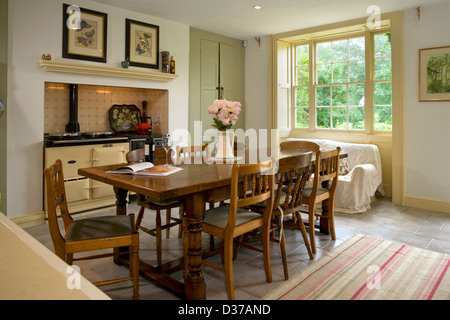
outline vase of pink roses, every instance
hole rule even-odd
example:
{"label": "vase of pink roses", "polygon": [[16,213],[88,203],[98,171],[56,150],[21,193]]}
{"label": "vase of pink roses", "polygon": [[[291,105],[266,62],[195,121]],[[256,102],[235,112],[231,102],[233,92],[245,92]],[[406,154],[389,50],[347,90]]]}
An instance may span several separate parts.
{"label": "vase of pink roses", "polygon": [[213,126],[219,130],[218,141],[215,157],[219,159],[234,159],[234,132],[230,130],[233,125],[237,122],[240,111],[241,111],[242,104],[236,101],[228,101],[224,99],[222,100],[215,100],[212,105],[208,109],[208,113],[216,116],[213,118],[214,122]]}

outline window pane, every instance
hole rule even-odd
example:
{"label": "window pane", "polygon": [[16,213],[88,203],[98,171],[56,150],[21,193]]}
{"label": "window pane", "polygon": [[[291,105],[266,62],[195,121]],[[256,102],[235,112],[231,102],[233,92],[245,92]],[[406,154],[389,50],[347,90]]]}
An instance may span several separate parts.
{"label": "window pane", "polygon": [[337,86],[332,86],[332,105],[335,106],[347,106],[347,95],[346,86],[344,85],[341,85]]}
{"label": "window pane", "polygon": [[308,85],[309,83],[309,66],[303,66],[297,68],[297,85]]}
{"label": "window pane", "polygon": [[347,110],[348,109],[340,107],[342,108],[333,108],[333,112],[332,116],[333,126],[334,129],[347,129]]}
{"label": "window pane", "polygon": [[365,80],[365,61],[350,61],[349,64],[350,82],[364,82]]}
{"label": "window pane", "polygon": [[331,64],[322,64],[317,67],[317,71],[318,75],[317,74],[318,80],[318,84],[330,84],[331,82]]}
{"label": "window pane", "polygon": [[391,131],[392,129],[392,108],[390,107],[375,107],[374,112],[374,129],[376,130]]}
{"label": "window pane", "polygon": [[391,36],[390,32],[385,34],[374,35],[375,51],[375,57],[384,57],[391,56]]}
{"label": "window pane", "polygon": [[392,86],[391,82],[381,82],[379,83],[375,83],[374,86],[374,105],[392,105]]}
{"label": "window pane", "polygon": [[296,93],[296,107],[308,107],[309,103],[309,91],[308,87],[300,87],[302,88],[297,88]]}
{"label": "window pane", "polygon": [[349,108],[349,129],[352,130],[363,130],[365,126],[364,125],[364,107],[353,107]]}
{"label": "window pane", "polygon": [[339,63],[333,64],[333,83],[344,83],[348,82],[348,63],[346,62],[344,63]]}
{"label": "window pane", "polygon": [[320,128],[331,128],[330,109],[331,108],[317,108],[317,127]]}
{"label": "window pane", "polygon": [[350,39],[349,42],[349,60],[365,59],[365,39],[363,36],[362,38],[358,38]]}
{"label": "window pane", "polygon": [[319,106],[331,106],[331,96],[330,87],[328,86],[323,86],[321,87],[317,87],[316,92],[316,105]]}
{"label": "window pane", "polygon": [[317,50],[317,63],[327,63],[331,62],[331,43],[329,42],[325,43],[321,43],[316,46]]}
{"label": "window pane", "polygon": [[391,80],[392,78],[392,69],[391,58],[378,58],[380,59],[375,59],[375,80]]}
{"label": "window pane", "polygon": [[299,128],[309,128],[309,109],[307,108],[297,108],[296,117],[296,127]]}
{"label": "window pane", "polygon": [[353,84],[348,86],[348,105],[351,106],[364,106],[364,99],[365,93],[364,88],[364,84]]}
{"label": "window pane", "polygon": [[297,60],[297,66],[304,65],[309,65],[309,46],[307,45],[303,45],[305,46],[297,46],[297,56],[296,54]]}
{"label": "window pane", "polygon": [[347,44],[347,40],[343,40],[341,41],[334,41],[333,44],[333,59],[332,57],[333,62],[342,61],[347,61],[348,59]]}

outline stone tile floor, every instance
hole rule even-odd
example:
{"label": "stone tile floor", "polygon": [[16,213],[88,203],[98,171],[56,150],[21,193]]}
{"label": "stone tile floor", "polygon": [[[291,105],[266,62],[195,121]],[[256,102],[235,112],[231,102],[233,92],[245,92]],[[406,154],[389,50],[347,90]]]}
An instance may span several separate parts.
{"label": "stone tile floor", "polygon": [[[336,234],[338,238],[333,242],[329,235],[317,233],[316,238],[318,251],[313,260],[309,259],[300,231],[285,230],[288,256],[289,273],[291,277],[325,253],[338,245],[353,235],[358,233],[372,236],[434,251],[450,254],[450,214],[394,205],[388,198],[381,198],[372,204],[372,208],[365,213],[352,215],[341,213],[335,213]],[[273,283],[267,283],[265,279],[262,254],[244,248],[240,250],[238,257],[234,264],[234,278],[236,299],[243,300],[252,300],[259,299],[284,282],[284,276],[279,245],[272,242],[271,249],[271,256],[273,279]],[[79,262],[82,274],[91,281],[95,281],[117,275],[125,276],[128,272],[125,267],[117,266],[109,259]],[[224,281],[224,273],[205,266],[203,272],[207,288],[207,299],[216,300],[223,300],[227,299]],[[140,284],[141,300],[178,300],[176,296],[141,277]],[[182,255],[182,240],[177,238],[177,228],[172,228],[170,238],[163,241],[163,261],[169,261]],[[156,255],[155,238],[141,232],[140,258],[151,264],[156,264]],[[131,283],[126,282],[99,288],[114,300],[122,300],[131,299]],[[40,225],[24,229],[52,251],[53,247],[47,225]],[[90,214],[100,215],[115,214],[115,208],[108,208],[94,212],[74,215],[74,219]],[[146,211],[143,224],[152,226],[154,222],[154,216],[151,211]],[[128,213],[137,213],[138,209],[132,200],[128,206]],[[171,274],[175,279],[182,280],[182,271]],[[209,248],[209,236],[204,235],[203,239],[205,248]],[[220,255],[210,258],[216,262],[220,262]]]}

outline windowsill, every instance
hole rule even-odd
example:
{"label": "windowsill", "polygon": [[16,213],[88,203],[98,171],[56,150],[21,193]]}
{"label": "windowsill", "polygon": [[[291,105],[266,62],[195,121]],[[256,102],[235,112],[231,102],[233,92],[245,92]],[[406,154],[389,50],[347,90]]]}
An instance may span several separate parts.
{"label": "windowsill", "polygon": [[336,140],[346,142],[354,142],[367,143],[370,141],[388,141],[392,139],[392,132],[386,133],[378,132],[370,134],[364,132],[344,131],[339,131],[339,132],[328,130],[318,130],[310,131],[307,129],[293,129],[287,137],[296,138],[315,139]]}
{"label": "windowsill", "polygon": [[366,135],[383,136],[392,136],[392,131],[385,132],[379,131],[374,132],[370,133],[367,133],[363,130],[359,131],[353,130],[341,130],[319,129],[315,129],[311,130],[308,128],[296,128],[292,130],[291,129],[291,134],[295,134],[297,133],[301,134],[308,133],[320,134],[331,135],[347,134],[354,135],[363,135],[368,136]]}

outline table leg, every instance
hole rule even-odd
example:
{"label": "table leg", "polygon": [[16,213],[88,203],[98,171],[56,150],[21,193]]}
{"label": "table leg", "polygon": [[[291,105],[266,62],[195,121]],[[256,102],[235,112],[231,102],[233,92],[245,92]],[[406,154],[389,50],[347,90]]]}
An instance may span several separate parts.
{"label": "table leg", "polygon": [[187,255],[188,253],[188,272],[184,287],[186,299],[195,300],[206,300],[206,285],[202,273],[202,224],[204,209],[204,198],[202,194],[194,194],[185,198],[185,209],[188,221],[189,237]]}
{"label": "table leg", "polygon": [[127,213],[127,202],[128,204],[127,197],[128,191],[126,190],[115,187],[114,186],[114,191],[116,195],[116,214],[119,215],[126,215]]}
{"label": "table leg", "polygon": [[[116,214],[119,215],[126,215],[127,213],[127,197],[128,191],[120,188],[114,187],[114,191],[116,195]],[[119,256],[117,255],[114,256],[114,263],[115,263],[119,265],[123,265],[123,260],[128,260],[129,258],[129,254],[124,254]],[[130,249],[127,247],[122,247],[120,248],[116,248],[115,247],[114,252],[128,251]]]}

